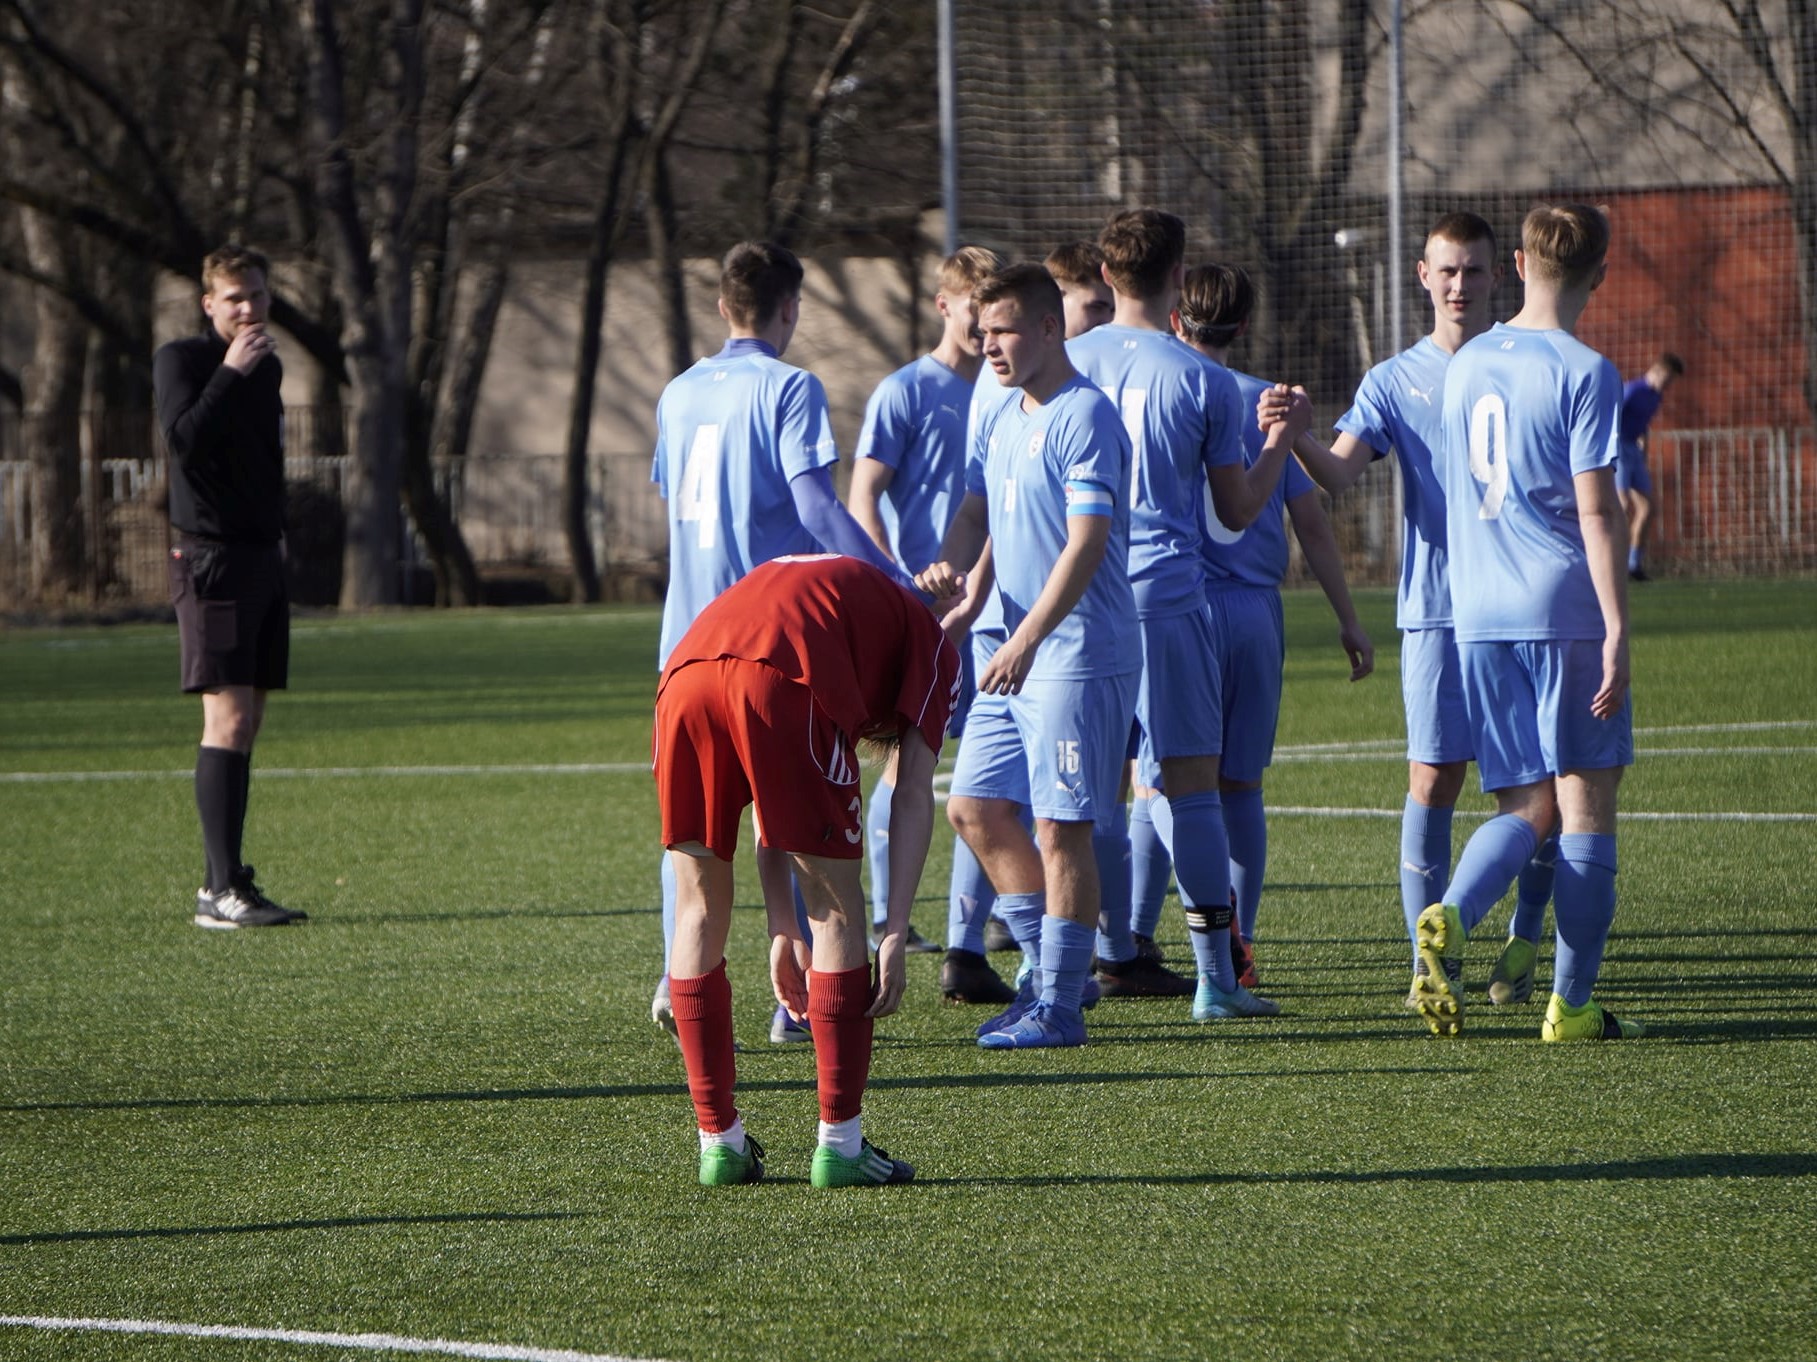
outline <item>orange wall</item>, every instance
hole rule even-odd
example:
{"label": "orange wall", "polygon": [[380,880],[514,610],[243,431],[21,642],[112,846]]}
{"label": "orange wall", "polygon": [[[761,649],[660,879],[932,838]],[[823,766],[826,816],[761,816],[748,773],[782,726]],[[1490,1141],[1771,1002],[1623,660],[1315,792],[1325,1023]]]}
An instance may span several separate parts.
{"label": "orange wall", "polygon": [[1812,418],[1800,395],[1804,369],[1791,209],[1784,191],[1767,188],[1630,192],[1594,195],[1590,201],[1607,205],[1613,230],[1609,274],[1578,328],[1582,340],[1612,358],[1626,380],[1644,371],[1659,350],[1673,350],[1686,361],[1688,374],[1669,391],[1653,429],[1774,426],[1809,429]]}

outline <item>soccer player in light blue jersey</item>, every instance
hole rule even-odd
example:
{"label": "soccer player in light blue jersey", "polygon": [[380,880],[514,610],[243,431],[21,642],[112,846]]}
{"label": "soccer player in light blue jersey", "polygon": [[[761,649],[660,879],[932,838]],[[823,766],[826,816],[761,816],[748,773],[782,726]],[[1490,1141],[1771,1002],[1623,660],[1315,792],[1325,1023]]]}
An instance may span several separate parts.
{"label": "soccer player in light blue jersey", "polygon": [[1006,695],[1024,754],[1025,796],[1035,815],[1038,853],[1023,836],[972,842],[1000,896],[999,907],[1025,947],[1039,951],[1040,992],[980,1028],[979,1045],[993,1049],[1079,1045],[1086,1039],[1082,1009],[1102,895],[1092,845],[1092,824],[1113,806],[1134,703],[1138,640],[1128,570],[1130,443],[1114,406],[1078,374],[1067,357],[1060,289],[1041,266],[1014,265],[983,283],[974,294],[986,359],[1004,387],[1018,390],[1009,399],[981,409],[967,467],[967,494],[937,562],[920,575],[919,584],[940,600],[961,592],[989,537],[1007,637],[978,676],[980,693]]}
{"label": "soccer player in light blue jersey", "polygon": [[1609,223],[1594,206],[1540,205],[1527,214],[1515,263],[1527,289],[1521,312],[1460,348],[1445,377],[1440,470],[1447,502],[1453,609],[1471,730],[1483,788],[1496,797],[1498,813],[1470,836],[1444,899],[1422,912],[1417,925],[1417,945],[1428,972],[1418,983],[1419,1011],[1436,1034],[1457,1034],[1463,1023],[1462,991],[1445,965],[1461,959],[1466,939],[1556,822],[1560,824],[1554,910],[1557,949],[1553,990],[1541,1032],[1545,1041],[1616,1039],[1641,1034],[1639,1024],[1621,1021],[1591,1000],[1615,910],[1617,787],[1633,756],[1625,563],[1628,526],[1614,485],[1622,382],[1612,364],[1573,335],[1581,315],[1606,271]]}
{"label": "soccer player in light blue jersey", "polygon": [[[1335,538],[1314,484],[1298,464],[1290,460],[1263,511],[1245,530],[1232,530],[1221,523],[1209,497],[1201,498],[1205,590],[1220,656],[1223,710],[1219,785],[1239,931],[1246,944],[1253,942],[1266,867],[1267,831],[1261,792],[1264,772],[1271,760],[1279,713],[1284,657],[1282,608],[1279,588],[1290,562],[1285,523],[1290,519],[1308,565],[1333,610],[1353,683],[1373,671],[1373,646],[1355,613]],[[1219,365],[1226,365],[1231,347],[1247,329],[1255,298],[1248,274],[1233,265],[1209,264],[1187,270],[1172,325],[1180,340]],[[1152,937],[1165,884],[1136,903],[1136,930]],[[1245,411],[1256,411],[1262,394],[1276,385],[1233,369]],[[1266,435],[1257,421],[1243,422],[1244,460],[1250,467],[1261,460]]]}
{"label": "soccer player in light blue jersey", "polygon": [[[668,590],[665,598],[658,662],[659,670],[682,635],[712,600],[763,562],[786,555],[832,551],[871,562],[905,585],[910,583],[836,499],[828,469],[838,460],[824,389],[816,376],[781,361],[799,323],[803,268],[792,252],[771,243],[745,242],[733,247],[723,261],[718,308],[730,334],[720,353],[701,360],[669,383],[659,399],[652,478],[667,501],[670,545]],[[663,878],[665,969],[652,1001],[652,1016],[667,1029],[674,1029],[667,968],[674,921],[674,878],[665,856]],[[806,1040],[808,1031],[779,1006],[772,1027],[772,1040]]]}
{"label": "soccer player in light blue jersey", "polygon": [[[1009,851],[999,851],[1033,878],[1033,895],[1039,896],[1039,853],[1032,842],[1026,757],[1007,694],[979,693],[972,699],[949,787],[948,816],[961,841],[969,846],[981,840]],[[994,885],[989,896],[955,898],[949,910],[948,945],[980,954],[993,947],[991,928],[999,928],[1015,948],[1020,946],[1005,919],[1020,916],[1036,952],[1025,952],[1017,983],[1029,986],[1039,966],[1038,945],[1042,911],[1022,892],[999,901]],[[1102,256],[1094,242],[1074,241],[1057,246],[1042,263],[1061,291],[1066,340],[1109,320],[1112,310],[1111,293],[1101,274]],[[969,630],[969,658],[975,676],[1009,639],[991,565],[991,546],[987,540],[978,562],[966,576],[966,599],[944,619],[950,635]],[[968,419],[968,446],[975,435],[980,412],[1021,397],[1020,389],[1004,387],[993,368],[982,367]],[[1099,994],[1096,979],[1088,979],[1082,996],[1085,1008],[1093,1006]]]}
{"label": "soccer player in light blue jersey", "polygon": [[[930,353],[886,377],[869,399],[855,455],[847,507],[880,548],[911,573],[934,562],[963,496],[968,414],[983,364],[971,290],[1005,263],[993,250],[968,245],[942,262],[935,301],[943,322],[941,339]],[[954,1002],[1008,1003],[1014,995],[986,959],[979,941],[949,940],[940,980],[943,996]],[[873,927],[881,927],[886,904],[882,889],[890,884],[888,829],[896,774],[893,755],[873,790],[865,823],[873,890]],[[964,841],[956,835],[949,898],[958,919],[976,904],[987,914],[994,895],[982,868]],[[975,686],[967,648],[966,687],[953,721],[952,735],[960,736]],[[911,952],[939,949],[911,926],[906,945]]]}
{"label": "soccer player in light blue jersey", "polygon": [[[1242,429],[1249,419],[1231,372],[1178,341],[1170,329],[1184,270],[1185,224],[1175,215],[1147,208],[1118,213],[1099,234],[1106,278],[1116,299],[1113,321],[1068,344],[1072,364],[1116,403],[1133,441],[1129,575],[1140,625],[1143,670],[1137,705],[1144,765],[1156,768],[1164,800],[1150,804],[1180,882],[1198,974],[1191,1014],[1199,1021],[1274,1014],[1279,1007],[1242,986],[1231,955],[1229,855],[1219,789],[1223,726],[1218,652],[1201,579],[1201,508],[1208,489],[1225,523],[1246,528],[1271,500],[1295,435],[1305,429],[1307,405],[1302,397],[1289,405],[1294,415],[1270,432],[1261,458],[1253,468],[1243,462]],[[1105,992],[1161,993],[1170,971],[1135,951],[1125,896],[1107,915],[1098,945],[1100,983]],[[1128,844],[1127,830],[1115,822],[1106,832]]]}
{"label": "soccer player in light blue jersey", "polygon": [[[1424,967],[1414,945],[1418,915],[1444,893],[1450,874],[1453,813],[1472,753],[1452,623],[1444,492],[1434,460],[1438,445],[1444,377],[1453,353],[1492,323],[1492,294],[1502,275],[1493,229],[1480,215],[1460,210],[1440,216],[1429,231],[1416,272],[1433,305],[1431,334],[1367,372],[1329,450],[1308,435],[1296,443],[1296,452],[1312,478],[1334,495],[1353,485],[1371,463],[1394,451],[1401,476],[1404,525],[1396,620],[1402,632],[1401,672],[1408,741],[1409,785],[1401,819],[1400,878],[1403,913],[1416,978]],[[1491,979],[1491,1000],[1522,1002],[1531,992],[1536,946],[1551,890],[1556,841],[1548,837],[1521,878],[1508,949]],[[1406,1006],[1415,1007],[1416,994],[1409,990]]]}

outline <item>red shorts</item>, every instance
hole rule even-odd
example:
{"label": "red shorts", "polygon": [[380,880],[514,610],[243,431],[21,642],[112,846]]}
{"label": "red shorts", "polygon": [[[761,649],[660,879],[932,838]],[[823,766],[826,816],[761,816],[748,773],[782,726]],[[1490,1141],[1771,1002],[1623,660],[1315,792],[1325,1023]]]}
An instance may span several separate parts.
{"label": "red shorts", "polygon": [[851,741],[816,704],[809,689],[765,665],[736,659],[691,662],[670,675],[657,700],[652,752],[665,847],[698,841],[722,859],[733,858],[743,807],[754,803],[758,842],[777,850],[836,859],[859,859],[864,852],[859,771]]}

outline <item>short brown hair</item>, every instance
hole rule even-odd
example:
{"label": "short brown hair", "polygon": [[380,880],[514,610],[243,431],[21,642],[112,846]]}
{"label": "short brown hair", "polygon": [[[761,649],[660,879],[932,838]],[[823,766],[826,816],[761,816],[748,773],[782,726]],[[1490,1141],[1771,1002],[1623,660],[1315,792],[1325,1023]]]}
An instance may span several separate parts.
{"label": "short brown hair", "polygon": [[986,278],[973,291],[974,306],[980,313],[992,304],[1005,301],[1014,301],[1024,317],[1050,316],[1063,322],[1064,306],[1060,286],[1043,266],[1030,263],[1019,263],[1007,267]]}
{"label": "short brown hair", "polygon": [[1427,243],[1436,239],[1467,246],[1477,241],[1487,241],[1491,248],[1492,258],[1499,250],[1495,232],[1487,220],[1476,213],[1466,210],[1456,210],[1442,215],[1431,225],[1426,237]]}
{"label": "short brown hair", "polygon": [[1611,237],[1609,223],[1602,210],[1587,204],[1541,204],[1530,210],[1522,224],[1522,247],[1529,273],[1565,288],[1581,285],[1591,279],[1605,260]]}
{"label": "short brown hair", "polygon": [[1231,344],[1253,311],[1255,294],[1250,276],[1238,266],[1211,263],[1195,266],[1186,272],[1178,308],[1181,329],[1186,339],[1193,344],[1222,347]]}
{"label": "short brown hair", "polygon": [[1099,245],[1104,257],[1106,272],[1114,290],[1122,296],[1145,299],[1157,297],[1166,289],[1172,271],[1183,262],[1186,236],[1184,221],[1176,215],[1149,207],[1122,212],[1113,217],[1100,233]]}
{"label": "short brown hair", "polygon": [[218,278],[239,279],[252,270],[257,270],[269,281],[270,271],[269,260],[263,253],[236,242],[228,242],[220,246],[206,256],[202,264],[201,279],[205,293],[214,293],[214,281]]}
{"label": "short brown hair", "polygon": [[942,262],[939,274],[939,291],[944,294],[970,294],[987,277],[1003,269],[1006,263],[998,253],[987,248],[975,246],[964,246]]}
{"label": "short brown hair", "polygon": [[1104,261],[1103,254],[1096,244],[1089,241],[1079,240],[1058,245],[1045,259],[1042,266],[1060,286],[1087,286],[1102,283],[1101,269]]}
{"label": "short brown hair", "polygon": [[1682,377],[1686,371],[1684,362],[1680,356],[1673,352],[1661,352],[1654,362],[1654,367],[1660,367],[1666,369],[1676,377]]}
{"label": "short brown hair", "polygon": [[788,249],[770,242],[745,241],[734,246],[724,258],[720,284],[720,297],[732,322],[741,328],[756,330],[768,325],[775,317],[783,301],[800,294],[805,272],[798,258]]}

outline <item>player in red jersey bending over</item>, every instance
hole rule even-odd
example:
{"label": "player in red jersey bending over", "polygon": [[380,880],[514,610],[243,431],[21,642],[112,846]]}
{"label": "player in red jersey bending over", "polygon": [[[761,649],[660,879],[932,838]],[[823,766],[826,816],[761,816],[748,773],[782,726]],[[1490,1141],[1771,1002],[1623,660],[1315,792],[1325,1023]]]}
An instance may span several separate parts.
{"label": "player in red jersey bending over", "polygon": [[[776,998],[813,1024],[821,1117],[810,1181],[821,1188],[910,1181],[914,1170],[861,1138],[859,1113],[870,1066],[874,1020],[895,1012],[903,995],[905,930],[932,834],[934,766],[959,689],[960,659],[927,606],[876,568],[852,558],[819,555],[774,559],[721,594],[700,614],[671,654],[659,684],[653,750],[663,835],[677,878],[676,931],[671,962],[673,1010],[700,1132],[700,1182],[706,1186],[756,1182],[763,1176],[763,1149],[745,1133],[733,1097],[735,1070],[730,989],[724,957],[733,903],[732,858],[743,808],[752,803],[760,843],[789,854],[812,921],[812,964],[804,975],[794,951],[799,935],[787,873],[764,875]],[[864,846],[857,747],[861,741],[899,752],[898,781],[892,806],[890,883],[874,978],[868,965],[867,912],[859,874]]]}

